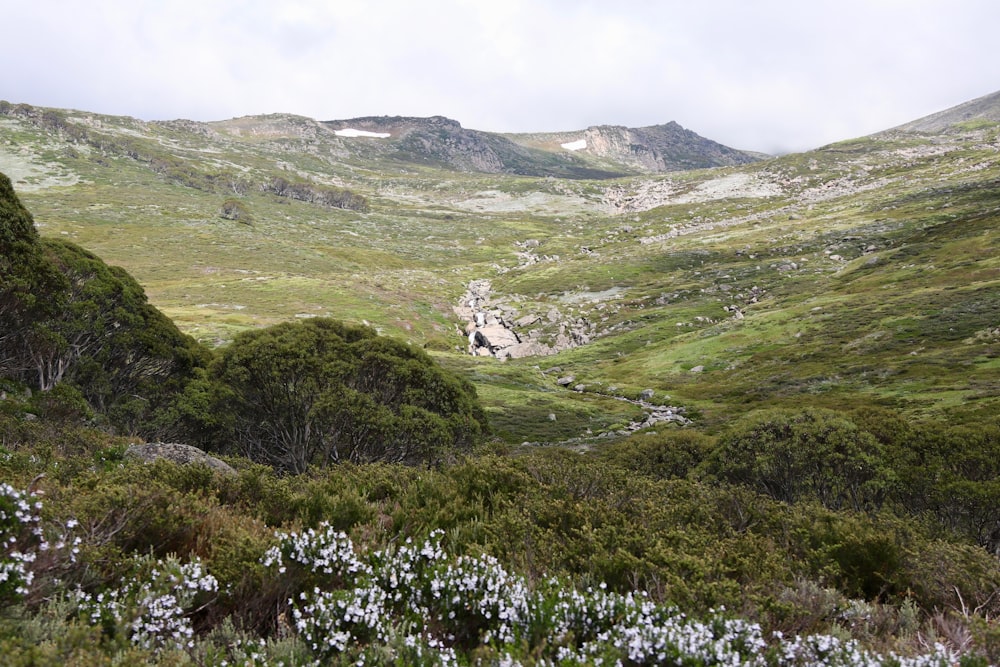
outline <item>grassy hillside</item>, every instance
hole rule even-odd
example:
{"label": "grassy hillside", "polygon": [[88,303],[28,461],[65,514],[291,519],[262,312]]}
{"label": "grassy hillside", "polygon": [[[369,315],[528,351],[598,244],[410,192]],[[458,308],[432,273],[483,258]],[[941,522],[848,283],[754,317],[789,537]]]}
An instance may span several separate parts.
{"label": "grassy hillside", "polygon": [[[210,344],[222,344],[244,328],[322,314],[367,323],[427,347],[477,381],[507,440],[550,441],[604,431],[633,418],[627,405],[602,395],[634,396],[648,388],[691,410],[709,427],[755,407],[803,404],[838,407],[877,402],[914,415],[988,413],[997,407],[998,138],[995,124],[929,136],[898,132],[850,141],[746,166],[605,181],[567,180],[462,172],[392,160],[373,138],[337,138],[309,119],[279,115],[213,124],[147,123],[75,112],[12,110],[0,120],[0,168],[11,174],[44,235],[67,237],[131,272],[144,285],[151,300],[187,332]],[[538,340],[553,342],[568,322],[585,321],[591,343],[556,355],[515,360],[465,359],[464,323],[453,312],[470,280],[491,279],[494,299],[510,308],[511,318],[538,316],[532,327]],[[274,177],[349,190],[368,199],[367,212],[330,208],[261,190]],[[582,394],[561,388],[536,368],[558,367],[588,389]],[[219,210],[232,197],[242,203],[249,219],[226,220]]]}

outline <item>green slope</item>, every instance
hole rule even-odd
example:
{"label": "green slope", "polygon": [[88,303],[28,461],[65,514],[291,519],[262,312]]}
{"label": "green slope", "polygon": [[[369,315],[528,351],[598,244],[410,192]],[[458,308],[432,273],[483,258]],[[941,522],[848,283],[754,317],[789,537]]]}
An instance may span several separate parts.
{"label": "green slope", "polygon": [[[891,132],[744,166],[595,181],[466,172],[396,158],[372,140],[334,137],[312,120],[282,115],[212,124],[160,123],[7,105],[0,119],[0,170],[10,175],[44,235],[68,237],[137,277],[156,306],[201,340],[220,344],[242,329],[315,314],[368,323],[434,350],[443,361],[474,379],[505,439],[555,442],[616,429],[636,417],[636,407],[614,399],[650,388],[711,426],[753,408],[777,405],[854,406],[876,402],[913,414],[938,413],[968,417],[997,410],[1000,338],[997,229],[1000,212],[1000,146],[997,125],[984,121],[938,134]],[[590,343],[550,356],[501,361],[466,357],[462,322],[453,311],[470,280],[490,279],[494,297],[516,317],[535,316],[538,340],[555,341],[568,322],[586,322]],[[367,199],[368,211],[344,210],[278,196],[261,188],[278,177],[323,188],[345,188]],[[237,197],[251,214],[250,222],[220,218],[222,202]],[[554,365],[586,387],[583,393],[555,385]]]}

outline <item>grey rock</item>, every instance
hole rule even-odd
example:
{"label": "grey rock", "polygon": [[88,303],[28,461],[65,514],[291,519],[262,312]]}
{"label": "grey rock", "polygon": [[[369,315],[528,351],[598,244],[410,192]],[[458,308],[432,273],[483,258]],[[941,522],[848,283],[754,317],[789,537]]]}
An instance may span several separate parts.
{"label": "grey rock", "polygon": [[552,354],[555,351],[547,345],[538,341],[525,341],[504,349],[508,356],[513,359],[537,356],[543,356]]}
{"label": "grey rock", "polygon": [[209,455],[202,450],[193,446],[179,443],[145,443],[128,446],[124,456],[149,463],[162,459],[185,465],[198,464],[204,465],[221,474],[228,476],[234,476],[238,474],[236,470],[221,460]]}
{"label": "grey rock", "polygon": [[512,331],[500,324],[489,324],[478,330],[486,340],[488,346],[494,350],[509,347],[516,345],[520,342],[516,334]]}

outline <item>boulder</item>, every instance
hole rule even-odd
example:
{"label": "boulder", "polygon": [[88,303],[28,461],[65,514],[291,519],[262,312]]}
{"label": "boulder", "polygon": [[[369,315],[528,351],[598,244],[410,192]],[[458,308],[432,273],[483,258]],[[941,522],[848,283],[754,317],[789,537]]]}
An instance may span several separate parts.
{"label": "boulder", "polygon": [[509,357],[515,359],[536,356],[543,356],[552,354],[553,350],[547,345],[538,341],[525,341],[505,349]]}
{"label": "boulder", "polygon": [[163,459],[184,465],[199,464],[204,465],[221,474],[228,476],[234,476],[238,474],[236,470],[221,460],[209,455],[200,449],[189,445],[177,443],[145,443],[128,446],[124,457],[136,459],[148,463]]}
{"label": "boulder", "polygon": [[494,350],[510,347],[516,345],[520,342],[516,334],[512,331],[500,324],[489,324],[479,329],[477,333],[481,334],[486,340],[489,347]]}

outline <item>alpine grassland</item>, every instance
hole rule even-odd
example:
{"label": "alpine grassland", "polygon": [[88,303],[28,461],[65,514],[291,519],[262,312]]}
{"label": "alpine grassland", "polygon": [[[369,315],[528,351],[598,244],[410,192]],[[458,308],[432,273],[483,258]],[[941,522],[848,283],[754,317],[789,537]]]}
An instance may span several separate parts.
{"label": "alpine grassland", "polygon": [[[706,168],[705,154],[680,156],[670,171],[558,147],[576,135],[488,135],[444,119],[356,118],[390,137],[336,134],[351,123],[277,114],[210,123],[156,122],[0,102],[0,662],[6,665],[815,665],[1000,665],[1000,126],[983,118],[962,118],[934,132],[902,128],[781,157],[746,155]],[[148,458],[141,445],[187,454]]]}

